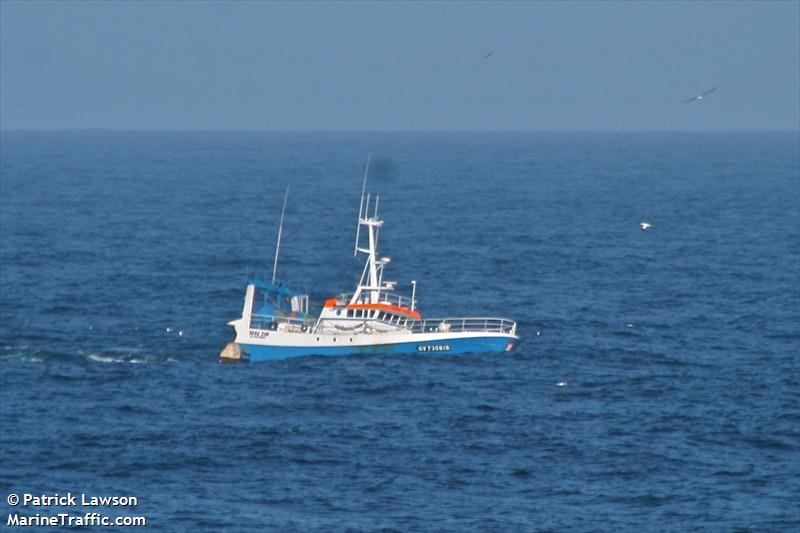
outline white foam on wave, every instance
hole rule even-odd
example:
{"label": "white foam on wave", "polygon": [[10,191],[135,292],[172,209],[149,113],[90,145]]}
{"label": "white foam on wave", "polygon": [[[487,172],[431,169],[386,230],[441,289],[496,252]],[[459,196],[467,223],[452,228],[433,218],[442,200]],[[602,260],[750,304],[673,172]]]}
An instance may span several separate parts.
{"label": "white foam on wave", "polygon": [[124,362],[122,359],[108,356],[102,356],[97,354],[91,353],[86,357],[91,361],[103,363],[119,363]]}
{"label": "white foam on wave", "polygon": [[147,363],[152,359],[147,356],[142,357],[142,356],[135,357],[131,354],[119,355],[103,355],[95,353],[90,353],[86,358],[94,362],[108,364],[118,364],[122,363],[133,364],[140,364]]}
{"label": "white foam on wave", "polygon": [[0,357],[0,360],[5,361],[11,361],[27,363],[40,363],[44,362],[44,359],[36,356],[30,356],[21,354],[17,355],[4,356]]}
{"label": "white foam on wave", "polygon": [[5,352],[0,355],[0,361],[30,362],[37,363],[44,362],[44,358],[39,356],[39,350],[31,349],[26,345],[21,347],[11,346],[2,346],[2,352]]}

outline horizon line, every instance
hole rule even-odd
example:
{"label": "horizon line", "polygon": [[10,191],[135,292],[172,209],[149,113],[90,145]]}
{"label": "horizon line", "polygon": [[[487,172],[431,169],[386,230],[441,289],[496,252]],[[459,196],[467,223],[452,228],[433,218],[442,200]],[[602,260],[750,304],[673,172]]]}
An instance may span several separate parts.
{"label": "horizon line", "polygon": [[395,129],[379,128],[132,128],[98,127],[75,128],[71,127],[61,128],[0,128],[0,133],[31,132],[122,132],[155,133],[165,132],[186,133],[194,132],[199,133],[706,133],[787,132],[800,133],[800,125],[796,128],[738,128],[716,129],[709,128],[685,129],[658,129],[630,128],[610,129],[588,128],[485,128],[465,128],[461,129],[443,128],[399,128]]}

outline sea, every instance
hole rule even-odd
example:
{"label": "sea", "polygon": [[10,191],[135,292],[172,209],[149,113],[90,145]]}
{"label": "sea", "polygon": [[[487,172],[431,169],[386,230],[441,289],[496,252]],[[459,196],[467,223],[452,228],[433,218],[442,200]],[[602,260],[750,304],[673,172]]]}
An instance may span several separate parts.
{"label": "sea", "polygon": [[[0,143],[0,520],[95,513],[110,517],[145,517],[150,531],[403,532],[597,532],[779,532],[800,530],[800,132],[560,132],[92,131],[3,131]],[[277,276],[311,294],[312,306],[353,288],[364,263],[353,252],[362,176],[370,153],[368,192],[380,195],[380,253],[391,258],[385,276],[409,293],[414,279],[423,317],[504,317],[518,321],[519,346],[511,353],[388,355],[301,358],[237,365],[219,364],[218,353],[234,336],[227,323],[241,315],[245,285],[250,276],[271,277],[283,192],[290,187]],[[78,494],[78,505],[10,505],[11,496]],[[79,495],[135,497],[136,505],[86,507]],[[137,530],[114,526],[84,530]],[[75,530],[61,525],[37,530]]]}

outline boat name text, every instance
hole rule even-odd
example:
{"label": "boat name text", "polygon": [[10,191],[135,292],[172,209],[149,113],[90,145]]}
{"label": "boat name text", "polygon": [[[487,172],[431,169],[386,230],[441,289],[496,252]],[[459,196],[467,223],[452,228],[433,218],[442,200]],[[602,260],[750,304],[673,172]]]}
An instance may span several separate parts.
{"label": "boat name text", "polygon": [[450,351],[450,345],[417,345],[417,352],[435,352]]}

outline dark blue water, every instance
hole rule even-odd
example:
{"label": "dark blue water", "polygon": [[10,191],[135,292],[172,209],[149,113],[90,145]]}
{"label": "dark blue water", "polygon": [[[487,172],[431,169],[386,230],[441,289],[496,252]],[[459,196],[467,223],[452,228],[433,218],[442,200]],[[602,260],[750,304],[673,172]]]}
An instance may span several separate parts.
{"label": "dark blue water", "polygon": [[[798,133],[133,133],[101,132],[3,133],[0,181],[0,492],[5,525],[9,492],[136,495],[153,531],[791,531],[800,526],[800,154]],[[382,194],[381,252],[393,258],[388,277],[403,287],[416,278],[423,315],[496,315],[517,319],[522,342],[513,354],[388,356],[314,357],[251,365],[219,365],[216,355],[233,334],[224,324],[239,315],[248,274],[269,271],[284,187],[291,183],[280,274],[285,280],[308,287],[316,301],[351,288],[362,264],[351,256],[361,175],[368,152],[374,153],[370,189]],[[638,229],[641,219],[653,223],[647,233]]]}

